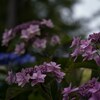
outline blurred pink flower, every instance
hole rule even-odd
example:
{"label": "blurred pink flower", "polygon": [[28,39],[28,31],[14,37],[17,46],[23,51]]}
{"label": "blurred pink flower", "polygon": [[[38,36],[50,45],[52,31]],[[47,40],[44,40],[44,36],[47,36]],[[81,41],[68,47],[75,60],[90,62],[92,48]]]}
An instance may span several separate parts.
{"label": "blurred pink flower", "polygon": [[46,76],[46,75],[41,73],[41,71],[37,71],[36,73],[32,73],[34,74],[29,78],[32,80],[31,85],[33,86],[39,83],[44,83],[44,79]]}
{"label": "blurred pink flower", "polygon": [[46,47],[47,40],[45,39],[41,39],[37,38],[33,43],[33,47],[39,49],[45,49]]}
{"label": "blurred pink flower", "polygon": [[54,26],[51,20],[49,19],[50,20],[43,19],[41,23],[41,25],[45,25],[50,28],[53,28]]}
{"label": "blurred pink flower", "polygon": [[60,37],[57,35],[55,35],[51,37],[51,45],[61,44],[60,43]]}
{"label": "blurred pink flower", "polygon": [[26,29],[21,30],[21,38],[28,40],[28,39],[32,38],[37,35],[40,35],[40,30],[38,25],[31,25]]}
{"label": "blurred pink flower", "polygon": [[3,45],[7,46],[9,41],[11,40],[13,36],[12,33],[12,29],[9,30],[4,32],[3,34],[2,41],[2,45]]}
{"label": "blurred pink flower", "polygon": [[24,42],[21,43],[16,45],[15,49],[15,53],[20,55],[21,54],[25,53],[25,46]]}

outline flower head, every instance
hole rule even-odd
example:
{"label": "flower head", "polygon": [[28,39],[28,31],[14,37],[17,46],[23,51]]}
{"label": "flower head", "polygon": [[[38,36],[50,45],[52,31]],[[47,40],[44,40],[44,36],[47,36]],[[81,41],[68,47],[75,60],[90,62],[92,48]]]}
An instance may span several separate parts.
{"label": "flower head", "polygon": [[81,40],[80,43],[81,41],[80,46],[83,50],[84,49],[88,47],[89,45],[90,47],[91,41],[92,40]]}
{"label": "flower head", "polygon": [[51,41],[51,45],[61,44],[60,43],[60,39],[58,35],[54,35],[53,37],[52,35]]}
{"label": "flower head", "polygon": [[91,100],[100,100],[100,90],[98,91],[96,91],[96,92],[92,94],[91,98],[88,99]]}
{"label": "flower head", "polygon": [[[49,73],[55,77],[58,83],[59,81],[59,84],[62,80],[65,74],[64,72],[61,72],[59,63],[58,65],[54,62],[47,63],[45,62],[44,64],[37,66],[36,65],[33,69],[33,67],[22,69],[21,72],[17,72],[15,78],[14,76],[15,82],[16,83],[20,86],[22,87],[26,85],[24,84],[31,83],[32,87],[33,86],[39,83],[44,83],[45,79],[45,78],[47,75],[47,73]],[[9,75],[7,79],[8,83],[10,79],[11,83],[13,81],[13,77],[12,73],[9,73]]]}
{"label": "flower head", "polygon": [[53,28],[54,26],[51,20],[49,19],[50,20],[43,19],[41,23],[41,25],[45,25],[50,28]]}
{"label": "flower head", "polygon": [[46,48],[46,46],[47,40],[45,39],[41,39],[37,38],[33,43],[33,47],[38,49],[42,49]]}
{"label": "flower head", "polygon": [[70,47],[78,47],[80,44],[80,38],[78,37],[74,37],[72,43]]}
{"label": "flower head", "polygon": [[16,45],[15,49],[15,53],[18,54],[23,54],[25,51],[25,46],[24,42],[21,43]]}
{"label": "flower head", "polygon": [[38,25],[31,25],[26,29],[21,30],[21,38],[28,40],[31,38],[32,38],[37,35],[40,35],[40,30]]}
{"label": "flower head", "polygon": [[96,33],[94,33],[88,36],[90,37],[88,39],[95,43],[100,43],[100,32]]}
{"label": "flower head", "polygon": [[51,62],[47,63],[45,61],[43,65],[46,67],[47,72],[51,72],[56,78],[57,82],[60,83],[64,77],[65,75],[65,73],[63,72],[61,72],[60,68],[61,70],[60,64],[56,64],[55,62]]}
{"label": "flower head", "polygon": [[7,46],[9,41],[11,40],[13,36],[12,31],[12,29],[11,29],[7,31],[6,30],[3,34],[3,35],[2,39],[3,37],[2,44],[2,45],[6,45]]}
{"label": "flower head", "polygon": [[15,83],[15,79],[16,79],[15,75],[12,71],[8,71],[8,78],[7,76],[6,81],[9,83],[7,84],[11,84]]}
{"label": "flower head", "polygon": [[21,72],[16,73],[16,83],[18,83],[18,86],[24,87],[23,86],[30,81],[29,80],[30,77],[28,73],[27,75],[23,69]]}
{"label": "flower head", "polygon": [[[73,92],[75,92],[79,89],[77,88],[72,88],[70,83],[70,86],[66,88],[64,88],[64,90],[62,92],[63,96],[63,100],[69,100],[69,95]],[[73,100],[74,100],[74,98],[70,99]]]}
{"label": "flower head", "polygon": [[[83,85],[79,87],[79,92],[82,96],[87,97],[91,97],[92,92],[94,88],[97,88],[98,84],[97,79],[93,78],[93,79],[89,81]],[[100,88],[100,87],[99,86],[99,88]]]}
{"label": "flower head", "polygon": [[41,73],[41,71],[37,71],[35,74],[34,72],[30,78],[32,80],[31,85],[33,86],[37,84],[38,83],[44,83],[44,79],[46,76],[46,75]]}

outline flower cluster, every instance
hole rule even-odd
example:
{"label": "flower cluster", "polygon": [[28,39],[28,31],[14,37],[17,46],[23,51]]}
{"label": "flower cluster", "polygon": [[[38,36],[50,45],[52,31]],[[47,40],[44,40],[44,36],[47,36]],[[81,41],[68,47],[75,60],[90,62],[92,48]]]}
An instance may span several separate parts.
{"label": "flower cluster", "polygon": [[[63,100],[69,100],[69,95],[73,92],[75,92],[79,89],[77,88],[72,88],[70,84],[70,86],[65,88],[64,89],[62,92],[63,96]],[[75,97],[74,97],[70,100],[74,100]]]}
{"label": "flower cluster", "polygon": [[100,32],[98,33],[93,33],[91,36],[90,34],[88,39],[92,40],[92,42],[96,43],[100,43]]}
{"label": "flower cluster", "polygon": [[[94,78],[93,79],[84,84],[83,85],[76,88],[71,88],[71,86],[70,86],[66,88],[65,87],[62,93],[63,95],[63,100],[69,100],[69,98],[70,94],[75,92],[75,94],[76,92],[78,96],[79,94],[79,98],[87,98],[89,100],[99,100],[100,98],[100,82],[96,81],[98,80]],[[74,97],[73,97],[74,99],[76,98]]]}
{"label": "flower cluster", "polygon": [[20,55],[24,53],[25,51],[25,43],[23,42],[21,43],[16,45],[15,50],[15,54],[19,54]]}
{"label": "flower cluster", "polygon": [[[37,49],[41,50],[45,49],[47,45],[47,40],[50,45],[51,44],[55,45],[60,43],[60,39],[58,35],[54,35],[54,36],[45,31],[47,27],[47,29],[49,28],[53,28],[54,26],[51,20],[47,20],[43,19],[42,21],[38,21],[26,22],[28,23],[21,24],[9,30],[6,30],[3,35],[2,40],[2,45],[7,46],[8,46],[9,43],[12,43],[12,41],[16,40],[15,37],[16,39],[17,37],[17,42],[15,42],[16,46],[15,47],[15,53],[20,54],[26,53],[24,52],[27,50],[24,50],[28,48],[27,47],[31,46],[33,48],[37,50]],[[50,41],[52,42],[49,43],[49,41]],[[48,36],[49,34],[49,38]]]}
{"label": "flower cluster", "polygon": [[78,56],[79,55],[83,55],[81,56],[85,58],[82,60],[95,60],[98,66],[100,66],[100,33],[95,33],[91,35],[90,34],[88,39],[81,40],[80,37],[74,37],[74,39],[73,39],[71,47],[74,47],[75,48],[73,53],[70,55],[73,57],[75,57],[75,61]]}
{"label": "flower cluster", "polygon": [[26,85],[24,84],[31,83],[31,86],[33,86],[39,83],[44,83],[45,79],[45,78],[47,75],[47,73],[51,73],[51,75],[53,75],[56,79],[58,83],[59,81],[59,84],[62,80],[65,74],[66,73],[61,72],[60,64],[56,64],[55,62],[48,62],[50,63],[44,62],[42,65],[36,66],[33,68],[34,67],[30,68],[26,68],[21,70],[21,72],[17,72],[15,75],[12,71],[8,72],[8,76],[7,79],[6,79],[9,84],[15,83],[19,84],[17,85],[22,87]]}
{"label": "flower cluster", "polygon": [[33,46],[33,47],[37,48],[41,48],[39,49],[44,48],[42,49],[46,48],[46,46],[47,40],[45,39],[40,39],[38,38],[34,41]]}
{"label": "flower cluster", "polygon": [[31,63],[35,62],[35,57],[32,56],[28,54],[20,56],[16,54],[12,53],[0,53],[0,65],[9,65],[7,64],[19,65],[27,63]]}
{"label": "flower cluster", "polygon": [[53,37],[52,35],[51,41],[51,45],[61,44],[60,43],[60,39],[58,35],[54,35]]}

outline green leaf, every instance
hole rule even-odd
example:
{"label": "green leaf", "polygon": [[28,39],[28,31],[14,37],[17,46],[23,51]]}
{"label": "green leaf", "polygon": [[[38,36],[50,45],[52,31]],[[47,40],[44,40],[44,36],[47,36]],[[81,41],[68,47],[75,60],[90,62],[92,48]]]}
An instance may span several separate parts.
{"label": "green leaf", "polygon": [[28,100],[44,100],[44,98],[40,95],[42,94],[32,94],[34,93],[30,94]]}
{"label": "green leaf", "polygon": [[71,39],[68,35],[64,34],[62,35],[61,36],[61,43],[64,44],[69,45],[67,44],[71,42]]}
{"label": "green leaf", "polygon": [[69,67],[72,68],[87,68],[91,69],[98,70],[99,66],[97,66],[96,62],[93,60],[87,61],[83,61],[83,58],[79,56],[77,60],[74,62],[73,59],[70,59],[69,64],[70,62]]}
{"label": "green leaf", "polygon": [[50,89],[53,100],[61,100],[61,84],[57,83],[55,79],[53,82],[52,80],[52,83],[50,85]]}
{"label": "green leaf", "polygon": [[86,61],[82,62],[74,63],[74,66],[77,68],[88,68],[97,70],[99,67],[100,66],[96,66],[98,65],[93,61]]}
{"label": "green leaf", "polygon": [[22,93],[30,90],[30,88],[24,87],[25,88],[19,87],[10,87],[7,89],[6,96],[5,100],[10,100]]}

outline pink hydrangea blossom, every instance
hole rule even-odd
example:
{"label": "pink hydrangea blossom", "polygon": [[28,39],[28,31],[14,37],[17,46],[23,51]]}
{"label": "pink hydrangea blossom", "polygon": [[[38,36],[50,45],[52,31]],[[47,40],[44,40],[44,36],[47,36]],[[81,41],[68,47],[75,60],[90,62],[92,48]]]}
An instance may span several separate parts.
{"label": "pink hydrangea blossom", "polygon": [[9,41],[11,40],[13,36],[12,33],[12,29],[8,30],[9,31],[6,30],[3,34],[2,41],[2,45],[6,45],[7,46]]}
{"label": "pink hydrangea blossom", "polygon": [[[71,86],[64,88],[63,92],[62,90],[63,98],[62,100],[69,100],[69,95],[73,92],[79,91],[78,90],[78,88],[72,88],[70,83],[70,85]],[[71,98],[71,100],[74,100],[76,98]]]}
{"label": "pink hydrangea blossom", "polygon": [[34,72],[30,78],[32,80],[31,85],[33,86],[37,84],[38,83],[44,83],[44,79],[46,76],[46,75],[41,73],[41,71],[37,71],[35,74]]}
{"label": "pink hydrangea blossom", "polygon": [[[75,59],[80,55],[82,55],[83,59],[84,57],[83,61],[86,60],[95,60],[98,66],[100,66],[100,56],[99,51],[100,53],[100,48],[98,46],[99,44],[98,43],[100,43],[100,42],[98,42],[96,45],[96,42],[99,41],[99,35],[100,33],[96,33],[98,34],[94,34],[90,35],[88,39],[81,40],[79,37],[74,37],[73,42],[72,40],[71,48],[74,48],[74,50],[72,54],[71,55],[71,56],[76,58],[73,60],[77,60]],[[97,41],[95,40],[97,39]]]}
{"label": "pink hydrangea blossom", "polygon": [[51,45],[61,44],[60,43],[60,39],[58,35],[55,35],[51,37]]}
{"label": "pink hydrangea blossom", "polygon": [[17,54],[21,54],[25,53],[25,46],[24,42],[21,43],[16,45],[15,50],[16,55]]}
{"label": "pink hydrangea blossom", "polygon": [[31,25],[26,29],[21,30],[21,38],[28,40],[28,39],[32,38],[37,35],[40,35],[40,30],[38,25]]}
{"label": "pink hydrangea blossom", "polygon": [[100,32],[96,33],[90,34],[88,39],[95,43],[100,43]]}
{"label": "pink hydrangea blossom", "polygon": [[12,73],[9,73],[7,79],[8,82],[11,83],[17,83],[19,87],[20,86],[23,87],[24,86],[28,83],[31,83],[32,87],[33,86],[39,83],[44,83],[45,79],[45,78],[48,74],[46,73],[51,73],[51,77],[52,75],[56,78],[57,82],[59,82],[60,83],[64,77],[65,75],[65,73],[61,71],[60,65],[55,63],[56,62],[50,62],[48,63],[46,62],[41,65],[37,66],[36,66],[33,68],[34,67],[30,68],[26,68],[21,70],[21,72],[17,72],[14,79],[15,79],[13,82],[12,78],[13,79]]}
{"label": "pink hydrangea blossom", "polygon": [[7,76],[6,80],[8,83],[9,84],[15,83],[16,76],[15,75],[12,71],[8,71],[8,78]]}
{"label": "pink hydrangea blossom", "polygon": [[41,23],[41,25],[45,25],[50,28],[53,28],[54,26],[51,20],[49,19],[50,20],[43,19]]}
{"label": "pink hydrangea blossom", "polygon": [[78,47],[80,44],[80,38],[78,37],[74,37],[72,43],[70,47]]}
{"label": "pink hydrangea blossom", "polygon": [[19,86],[23,87],[25,84],[29,82],[29,74],[25,74],[22,70],[21,72],[16,73],[16,83],[18,83],[18,87]]}
{"label": "pink hydrangea blossom", "polygon": [[47,40],[45,39],[41,39],[37,38],[33,43],[33,47],[39,49],[45,49],[46,47]]}

